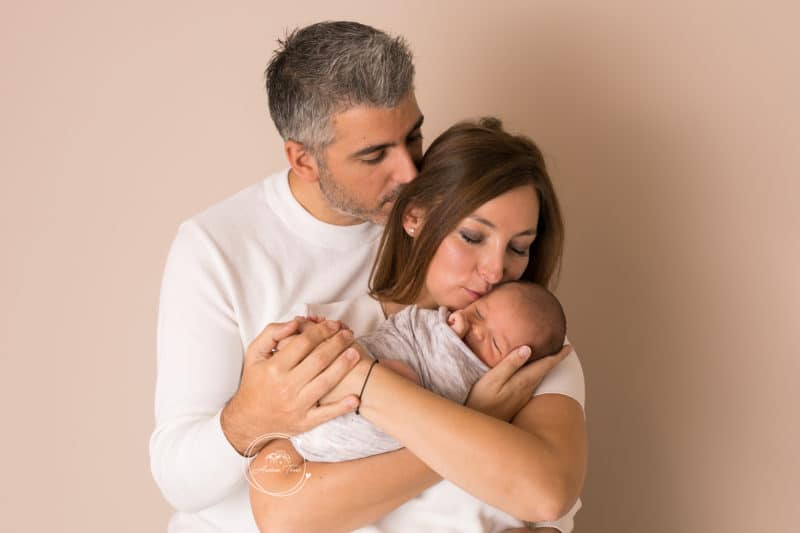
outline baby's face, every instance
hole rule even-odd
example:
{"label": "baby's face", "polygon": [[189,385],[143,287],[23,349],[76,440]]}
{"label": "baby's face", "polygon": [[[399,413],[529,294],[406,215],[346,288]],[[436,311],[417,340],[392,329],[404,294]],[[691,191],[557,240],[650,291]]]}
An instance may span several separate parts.
{"label": "baby's face", "polygon": [[485,363],[490,367],[494,367],[513,349],[522,345],[532,346],[534,325],[526,322],[522,317],[529,316],[522,308],[525,304],[524,299],[514,287],[501,287],[480,298],[462,310],[451,313],[449,321],[451,327],[464,341],[467,346]]}

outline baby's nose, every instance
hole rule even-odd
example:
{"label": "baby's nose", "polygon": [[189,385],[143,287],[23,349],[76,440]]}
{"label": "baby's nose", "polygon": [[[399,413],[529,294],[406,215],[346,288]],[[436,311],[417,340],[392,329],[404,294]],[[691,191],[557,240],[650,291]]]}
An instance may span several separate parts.
{"label": "baby's nose", "polygon": [[481,327],[476,324],[473,324],[471,330],[472,328],[472,336],[477,340],[482,341],[483,339],[483,331]]}

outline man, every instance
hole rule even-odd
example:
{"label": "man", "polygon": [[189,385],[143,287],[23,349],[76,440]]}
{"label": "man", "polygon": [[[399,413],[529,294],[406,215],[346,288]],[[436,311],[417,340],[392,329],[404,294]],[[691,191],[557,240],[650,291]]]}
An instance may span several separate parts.
{"label": "man", "polygon": [[[245,356],[245,349],[267,324],[281,319],[295,303],[346,300],[366,292],[368,276],[384,221],[401,186],[415,178],[422,151],[422,117],[413,92],[413,58],[403,40],[354,22],[314,24],[289,35],[268,66],[267,79],[270,112],[282,137],[289,167],[183,223],[170,250],[162,286],[158,327],[158,375],[156,391],[156,427],[150,443],[152,473],[167,500],[178,510],[168,531],[257,531],[249,507],[242,455],[253,441],[265,433],[299,433],[356,408],[352,397],[320,408],[315,405],[357,362],[340,353],[349,345],[350,337],[335,324],[320,324],[304,335],[307,343],[290,343],[285,357],[293,356],[317,364],[310,376],[302,364],[290,370],[259,353],[260,345],[255,342]],[[271,326],[262,332],[262,339],[290,332]]]}
{"label": "man", "polygon": [[[356,408],[357,399],[352,396],[330,405],[316,405],[358,361],[347,349],[353,338],[336,323],[315,324],[274,356],[269,352],[278,340],[294,332],[297,323],[275,324],[297,303],[345,301],[367,292],[367,280],[385,219],[401,186],[415,178],[422,151],[422,116],[414,95],[412,57],[403,40],[355,22],[335,22],[310,25],[287,36],[266,70],[270,113],[282,137],[289,167],[182,223],[170,251],[163,279],[158,321],[158,376],[156,390],[156,427],[150,442],[152,473],[164,496],[177,511],[170,522],[169,532],[245,532],[257,530],[249,505],[243,456],[257,453],[265,435],[300,433]],[[359,516],[347,516],[355,523],[370,522],[441,479],[405,449],[354,462],[345,472],[350,480],[372,480],[364,484]],[[315,465],[315,488],[323,505],[333,479],[325,476],[327,465]]]}

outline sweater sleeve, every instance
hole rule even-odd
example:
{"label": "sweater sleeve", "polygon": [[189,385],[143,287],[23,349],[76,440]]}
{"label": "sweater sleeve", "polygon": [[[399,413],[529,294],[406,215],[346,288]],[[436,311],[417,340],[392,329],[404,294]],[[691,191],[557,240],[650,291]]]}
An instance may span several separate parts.
{"label": "sweater sleeve", "polygon": [[243,474],[245,461],[226,439],[220,424],[220,411],[238,388],[242,368],[244,349],[235,317],[230,279],[222,255],[211,238],[195,222],[189,221],[181,226],[169,252],[161,289],[157,336],[157,375],[155,399],[155,429],[150,440],[150,457],[153,476],[167,501],[179,511],[194,512],[218,503],[246,482]]}

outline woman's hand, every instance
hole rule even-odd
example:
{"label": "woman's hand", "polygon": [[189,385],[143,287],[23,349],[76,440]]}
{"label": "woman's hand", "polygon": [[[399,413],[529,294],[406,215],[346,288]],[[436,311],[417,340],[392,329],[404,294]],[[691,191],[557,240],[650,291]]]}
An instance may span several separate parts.
{"label": "woman's hand", "polygon": [[466,406],[501,420],[510,421],[531,397],[535,389],[546,375],[572,351],[571,345],[565,345],[559,353],[526,364],[531,358],[530,348],[526,346],[517,348],[507,355],[498,365],[491,369],[474,384],[466,401]]}

